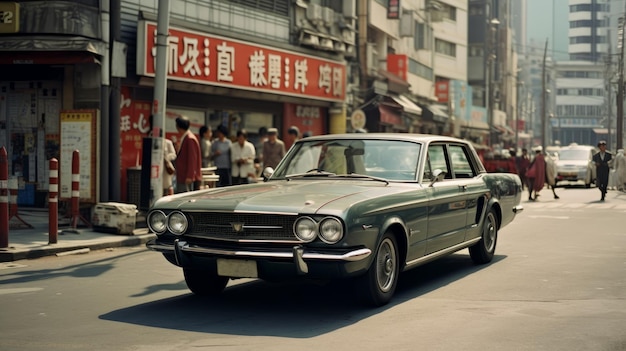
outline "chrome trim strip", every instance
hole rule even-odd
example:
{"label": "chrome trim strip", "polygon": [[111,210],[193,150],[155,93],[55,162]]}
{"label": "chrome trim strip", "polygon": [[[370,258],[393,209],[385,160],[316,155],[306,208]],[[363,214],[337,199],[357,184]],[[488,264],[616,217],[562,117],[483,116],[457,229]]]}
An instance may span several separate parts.
{"label": "chrome trim strip", "polygon": [[427,255],[406,263],[404,270],[406,270],[415,266],[423,264],[429,262],[438,258],[460,250],[468,247],[474,244],[479,241],[481,237],[475,238],[440,251]]}
{"label": "chrome trim strip", "polygon": [[[294,252],[265,252],[243,251],[237,251],[217,249],[213,249],[196,246],[192,246],[187,243],[178,247],[183,252],[190,252],[197,253],[240,257],[267,258],[294,259]],[[338,261],[344,261],[353,262],[362,260],[370,256],[372,252],[370,249],[362,248],[342,254],[329,254],[310,252],[302,252],[302,259],[313,260]],[[148,242],[145,246],[149,249],[162,252],[174,252],[175,248],[174,245],[159,244],[152,242]]]}
{"label": "chrome trim strip", "polygon": [[189,237],[203,239],[209,239],[219,241],[229,242],[248,243],[266,243],[289,244],[301,244],[304,242],[297,240],[285,240],[269,239],[265,240],[259,239],[235,239],[221,238],[212,236],[202,235],[188,234],[184,237]]}

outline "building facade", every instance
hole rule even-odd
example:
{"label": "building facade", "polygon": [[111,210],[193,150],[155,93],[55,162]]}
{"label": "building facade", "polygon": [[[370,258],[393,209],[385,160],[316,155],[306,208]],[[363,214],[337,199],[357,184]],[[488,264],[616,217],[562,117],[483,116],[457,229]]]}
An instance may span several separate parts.
{"label": "building facade", "polygon": [[215,129],[219,124],[228,127],[233,135],[237,129],[247,128],[254,142],[260,127],[277,127],[282,137],[290,125],[298,126],[301,132],[319,134],[346,131],[346,92],[356,54],[356,1],[280,0],[260,2],[237,1],[173,0],[166,2],[155,0],[81,0],[76,1],[17,1],[0,3],[7,22],[0,26],[0,68],[5,73],[0,80],[0,145],[7,145],[10,177],[19,179],[20,188],[33,189],[32,196],[20,196],[26,205],[45,205],[48,187],[48,161],[53,157],[60,160],[61,198],[69,198],[72,154],[75,149],[80,150],[81,170],[81,203],[92,204],[101,201],[138,202],[136,175],[142,164],[142,140],[147,136],[154,92],[155,33],[158,8],[161,3],[169,3],[170,23],[167,107],[164,128],[164,137],[176,139],[174,118],[183,114],[191,119],[193,133],[205,124]]}
{"label": "building facade", "polygon": [[610,25],[611,21],[610,0],[569,0],[569,43],[568,50],[570,61],[558,62],[556,66],[556,106],[554,118],[550,121],[552,143],[559,141],[560,146],[572,143],[595,145],[599,139],[607,139],[613,111],[612,100],[613,83],[611,83],[614,68],[610,54],[615,45],[611,43]]}

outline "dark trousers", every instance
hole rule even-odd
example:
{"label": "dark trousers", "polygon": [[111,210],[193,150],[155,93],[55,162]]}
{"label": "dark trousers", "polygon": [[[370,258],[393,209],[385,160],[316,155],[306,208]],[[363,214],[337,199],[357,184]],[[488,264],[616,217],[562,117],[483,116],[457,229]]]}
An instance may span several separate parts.
{"label": "dark trousers", "polygon": [[217,168],[215,172],[219,177],[219,181],[218,181],[216,186],[219,187],[223,187],[232,185],[231,170],[230,168]]}

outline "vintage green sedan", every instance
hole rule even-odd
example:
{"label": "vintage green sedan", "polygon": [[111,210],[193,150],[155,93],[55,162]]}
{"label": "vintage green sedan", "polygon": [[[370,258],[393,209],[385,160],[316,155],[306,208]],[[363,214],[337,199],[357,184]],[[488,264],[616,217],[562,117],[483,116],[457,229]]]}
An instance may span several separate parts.
{"label": "vintage green sedan", "polygon": [[157,237],[146,244],[148,248],[162,253],[168,261],[182,268],[187,286],[198,295],[220,294],[231,278],[257,278],[274,281],[302,278],[321,280],[353,279],[356,293],[369,305],[379,306],[388,303],[393,296],[401,272],[466,248],[475,264],[489,263],[494,255],[499,231],[521,211],[521,181],[516,174],[487,173],[471,144],[467,141],[443,136],[412,134],[355,133],[311,137],[296,141],[275,170],[264,169],[264,182],[196,191],[162,198],[154,204],[147,216],[148,227]]}

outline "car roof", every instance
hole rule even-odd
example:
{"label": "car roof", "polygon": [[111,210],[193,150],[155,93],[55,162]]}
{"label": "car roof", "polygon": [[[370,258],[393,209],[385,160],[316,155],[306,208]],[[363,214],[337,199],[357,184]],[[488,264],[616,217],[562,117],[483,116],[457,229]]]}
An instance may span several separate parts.
{"label": "car roof", "polygon": [[425,143],[442,141],[447,142],[459,142],[469,144],[467,140],[444,136],[428,134],[398,133],[346,133],[342,134],[328,134],[308,137],[303,139],[298,140],[298,142],[303,142],[313,140],[359,139],[364,140],[387,140],[408,141],[423,142]]}

